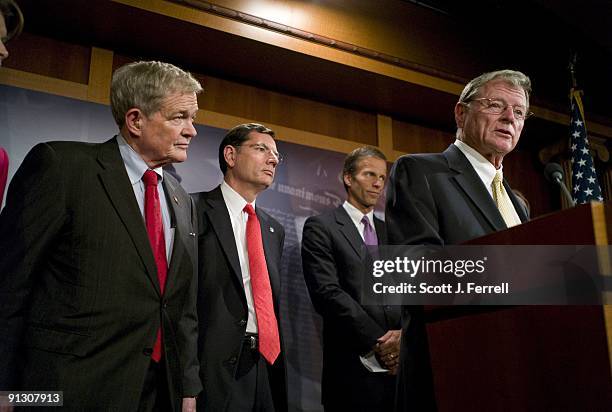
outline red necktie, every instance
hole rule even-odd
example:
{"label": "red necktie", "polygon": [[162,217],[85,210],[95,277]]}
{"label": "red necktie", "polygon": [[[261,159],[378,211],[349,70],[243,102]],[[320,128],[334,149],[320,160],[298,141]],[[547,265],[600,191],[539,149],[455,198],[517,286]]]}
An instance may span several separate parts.
{"label": "red necktie", "polygon": [[269,276],[266,263],[263,247],[260,223],[251,204],[247,204],[244,209],[248,216],[246,232],[247,249],[248,253],[251,284],[255,309],[257,320],[259,339],[259,351],[262,355],[270,364],[274,363],[280,352],[280,341],[277,321],[274,310]]}
{"label": "red necktie", "polygon": [[[146,228],[151,245],[156,265],[161,294],[163,295],[167,276],[167,263],[165,242],[163,229],[161,208],[157,186],[158,175],[152,170],[147,170],[144,174],[142,178],[145,185],[145,214]],[[152,359],[156,362],[160,361],[162,354],[162,333],[161,328],[158,330],[155,343],[153,348]]]}

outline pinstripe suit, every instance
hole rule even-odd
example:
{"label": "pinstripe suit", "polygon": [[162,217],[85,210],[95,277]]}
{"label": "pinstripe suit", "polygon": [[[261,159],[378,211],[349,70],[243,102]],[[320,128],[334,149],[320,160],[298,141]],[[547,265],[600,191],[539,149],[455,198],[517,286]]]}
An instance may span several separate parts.
{"label": "pinstripe suit", "polygon": [[114,138],[102,144],[55,142],[39,144],[27,156],[10,185],[6,207],[0,216],[0,357],[5,363],[0,370],[0,389],[47,390],[63,390],[65,410],[106,410],[133,411],[137,409],[145,375],[150,362],[150,352],[161,322],[170,393],[176,410],[183,394],[196,394],[201,390],[196,353],[197,331],[195,266],[196,258],[195,217],[190,199],[173,177],[165,172],[163,181],[175,233],[165,292],[161,297],[153,256],[142,217]]}

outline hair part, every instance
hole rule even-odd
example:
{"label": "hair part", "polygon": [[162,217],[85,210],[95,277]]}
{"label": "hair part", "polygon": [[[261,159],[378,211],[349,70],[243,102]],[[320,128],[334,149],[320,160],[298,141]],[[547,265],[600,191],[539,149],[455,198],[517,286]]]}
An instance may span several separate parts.
{"label": "hair part", "polygon": [[12,39],[17,37],[22,32],[24,24],[24,18],[20,8],[17,3],[13,0],[0,0],[0,13],[4,18],[7,30],[7,35],[5,41],[7,42]]}
{"label": "hair part", "polygon": [[386,162],[387,159],[383,152],[377,148],[372,146],[362,146],[350,152],[346,157],[344,161],[343,169],[342,174],[343,179],[342,180],[346,191],[348,192],[348,188],[344,181],[344,176],[349,175],[354,176],[357,170],[358,165],[361,160],[367,157],[374,157],[382,160]]}
{"label": "hair part", "polygon": [[230,130],[228,132],[224,137],[219,146],[218,156],[219,164],[221,170],[224,176],[228,169],[224,154],[225,147],[229,146],[238,147],[248,140],[251,132],[255,132],[269,135],[275,140],[275,132],[271,129],[261,124],[255,123],[247,123],[236,126]]}
{"label": "hair part", "polygon": [[527,109],[529,108],[529,101],[531,90],[531,81],[529,77],[519,71],[505,69],[491,72],[484,73],[470,81],[464,88],[459,98],[459,103],[468,103],[476,96],[484,85],[492,81],[496,81],[500,80],[516,88],[520,88],[524,91],[526,99]]}
{"label": "hair part", "polygon": [[201,84],[189,73],[171,64],[157,61],[139,61],[124,65],[115,71],[112,78],[110,96],[112,113],[119,128],[124,126],[126,113],[133,108],[139,108],[147,117],[161,109],[164,98],[173,93],[187,94],[192,93],[198,94],[203,90]]}

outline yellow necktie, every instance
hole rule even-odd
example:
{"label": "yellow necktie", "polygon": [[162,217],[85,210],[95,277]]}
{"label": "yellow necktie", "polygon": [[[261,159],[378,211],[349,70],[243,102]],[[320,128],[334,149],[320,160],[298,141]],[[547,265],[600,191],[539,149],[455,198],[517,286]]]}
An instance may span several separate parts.
{"label": "yellow necktie", "polygon": [[493,197],[499,211],[508,228],[514,226],[521,224],[521,222],[503,184],[503,180],[501,172],[497,171],[492,184]]}

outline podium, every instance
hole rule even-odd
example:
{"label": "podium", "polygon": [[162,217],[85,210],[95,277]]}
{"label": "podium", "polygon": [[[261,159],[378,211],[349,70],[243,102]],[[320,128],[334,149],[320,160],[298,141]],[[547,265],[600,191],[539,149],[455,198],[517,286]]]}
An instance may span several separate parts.
{"label": "podium", "polygon": [[[612,306],[481,306],[425,307],[437,405],[440,411],[612,411]],[[590,203],[538,218],[521,225],[466,242],[466,244],[507,245],[608,245],[612,239],[612,204]],[[605,274],[609,267],[609,256],[602,256],[600,265]]]}

